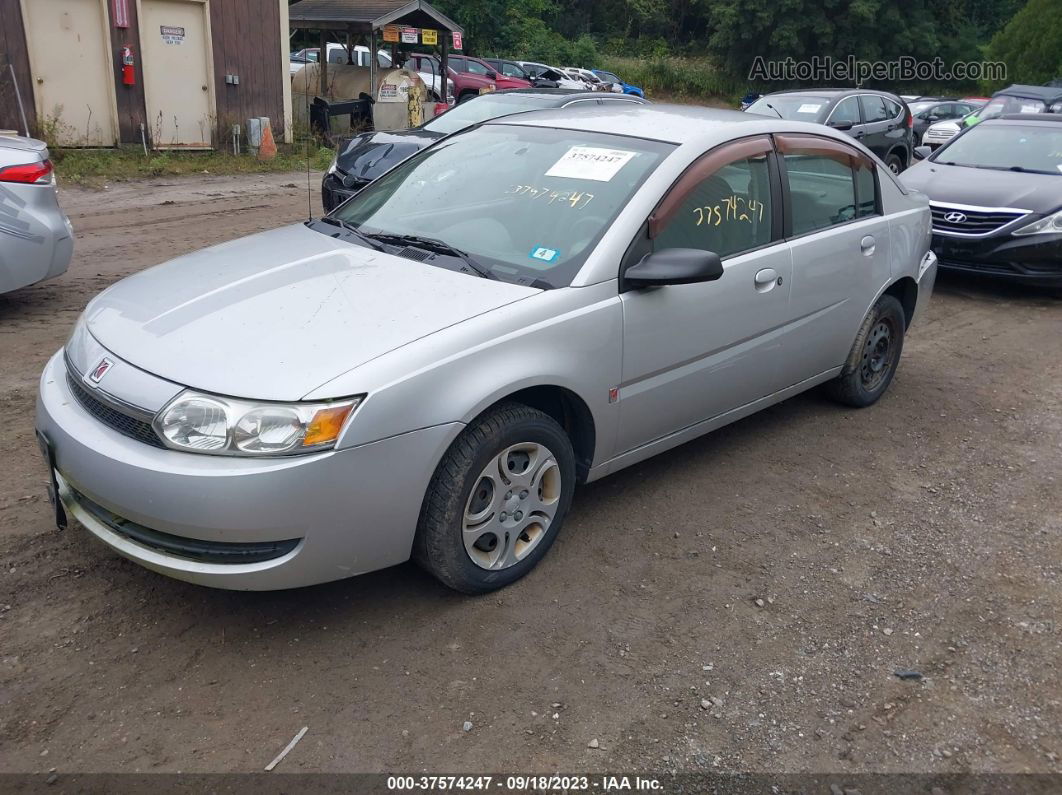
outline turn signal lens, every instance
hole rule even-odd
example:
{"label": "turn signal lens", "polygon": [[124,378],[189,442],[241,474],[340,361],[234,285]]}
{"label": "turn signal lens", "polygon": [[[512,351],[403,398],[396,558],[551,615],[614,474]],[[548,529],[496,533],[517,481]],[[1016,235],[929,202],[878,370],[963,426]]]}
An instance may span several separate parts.
{"label": "turn signal lens", "polygon": [[320,409],[314,416],[307,427],[305,437],[302,443],[303,448],[336,442],[346,419],[357,404],[356,403]]}

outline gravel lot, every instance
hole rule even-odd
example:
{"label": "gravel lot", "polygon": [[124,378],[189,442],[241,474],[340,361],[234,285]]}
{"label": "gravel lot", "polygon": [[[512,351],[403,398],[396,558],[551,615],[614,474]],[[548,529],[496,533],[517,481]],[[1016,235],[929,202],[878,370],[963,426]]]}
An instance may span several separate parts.
{"label": "gravel lot", "polygon": [[[299,219],[306,213],[305,174],[134,183],[61,193],[78,235],[76,258],[65,277],[0,299],[0,543],[0,771],[259,771],[305,725],[310,730],[277,770],[467,772],[585,770],[921,771],[1062,772],[1062,587],[1062,302],[1025,291],[942,278],[929,313],[908,340],[899,374],[881,404],[863,411],[840,408],[812,392],[579,491],[563,535],[537,572],[504,592],[473,599],[448,592],[412,565],[305,590],[262,594],[213,591],[165,579],[114,556],[80,529],[54,530],[32,424],[37,377],[90,297],[122,276],[196,248]],[[918,671],[922,679],[900,680],[897,670]]]}

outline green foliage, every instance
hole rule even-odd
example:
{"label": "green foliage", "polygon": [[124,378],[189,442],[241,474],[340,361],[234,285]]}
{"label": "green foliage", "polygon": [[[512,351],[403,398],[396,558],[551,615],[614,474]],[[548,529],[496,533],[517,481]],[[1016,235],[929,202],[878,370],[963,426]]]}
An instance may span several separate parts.
{"label": "green foliage", "polygon": [[[466,48],[471,54],[507,56],[562,65],[591,66],[618,58],[641,59],[626,61],[621,75],[628,81],[671,94],[697,96],[698,87],[710,87],[713,92],[744,93],[749,69],[754,58],[807,60],[817,55],[865,60],[894,60],[905,56],[928,62],[938,56],[946,63],[981,60],[985,45],[1015,13],[1024,0],[780,0],[756,4],[741,0],[436,0],[436,4],[466,27]],[[1017,71],[1038,75],[1056,67],[1062,47],[1051,43],[1045,30],[1018,61],[1019,48],[1011,48],[1004,57],[1021,64]],[[1031,0],[1046,27],[1061,25],[1060,0]],[[953,83],[935,88],[953,91],[974,90],[973,83]],[[922,90],[929,86],[891,86],[895,89]]]}
{"label": "green foliage", "polygon": [[[281,146],[276,159],[261,162],[252,155],[235,156],[224,152],[154,151],[145,156],[142,150],[133,148],[113,149],[50,149],[60,183],[94,185],[139,178],[189,174],[206,174],[223,175],[245,173],[301,171],[306,169],[306,155],[302,146]],[[327,169],[334,155],[333,149],[315,145],[309,150],[310,168],[316,171]]]}
{"label": "green foliage", "polygon": [[[1041,84],[1058,77],[1062,77],[1062,4],[1057,0],[1030,0],[991,41],[987,50],[990,59],[1005,61],[1008,65],[1008,83]],[[1000,85],[986,84],[986,90],[999,89]]]}

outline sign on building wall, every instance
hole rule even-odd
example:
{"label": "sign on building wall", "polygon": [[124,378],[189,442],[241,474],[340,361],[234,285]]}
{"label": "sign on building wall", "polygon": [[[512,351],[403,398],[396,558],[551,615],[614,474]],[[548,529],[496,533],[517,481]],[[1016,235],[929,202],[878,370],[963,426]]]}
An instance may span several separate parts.
{"label": "sign on building wall", "polygon": [[185,28],[174,26],[160,26],[160,33],[163,41],[168,45],[179,45],[183,43],[185,36]]}
{"label": "sign on building wall", "polygon": [[419,30],[416,28],[401,28],[401,42],[409,44],[417,44],[419,39]]}
{"label": "sign on building wall", "polygon": [[396,25],[386,25],[383,29],[383,42],[389,42],[396,43],[400,41],[400,36],[399,27]]}
{"label": "sign on building wall", "polygon": [[437,36],[437,31],[433,29],[421,29],[421,42],[425,45],[436,45],[438,41]]}
{"label": "sign on building wall", "polygon": [[128,28],[130,25],[128,4],[129,0],[112,0],[112,5],[114,24],[116,28]]}
{"label": "sign on building wall", "polygon": [[454,31],[452,34],[453,45],[454,49],[460,50],[463,49],[462,42],[463,37],[461,33]]}

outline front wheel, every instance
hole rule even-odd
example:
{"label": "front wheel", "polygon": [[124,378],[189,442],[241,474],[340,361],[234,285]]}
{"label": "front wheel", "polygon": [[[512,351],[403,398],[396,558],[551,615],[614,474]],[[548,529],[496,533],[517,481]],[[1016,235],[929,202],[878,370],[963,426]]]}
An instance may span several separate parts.
{"label": "front wheel", "polygon": [[866,407],[876,402],[886,391],[896,371],[902,350],[906,323],[903,307],[897,299],[890,295],[883,295],[874,305],[864,320],[840,375],[827,384],[827,390],[836,401],[855,407]]}
{"label": "front wheel", "polygon": [[886,157],[884,162],[893,174],[897,174],[897,175],[903,171],[903,160],[898,154],[890,153]]}
{"label": "front wheel", "polygon": [[559,532],[571,502],[575,479],[574,453],[569,438],[557,422],[544,413],[521,404],[507,403],[492,409],[468,426],[455,440],[436,469],[426,493],[414,545],[414,559],[450,588],[469,594],[483,593],[501,588],[524,576],[543,558]]}

